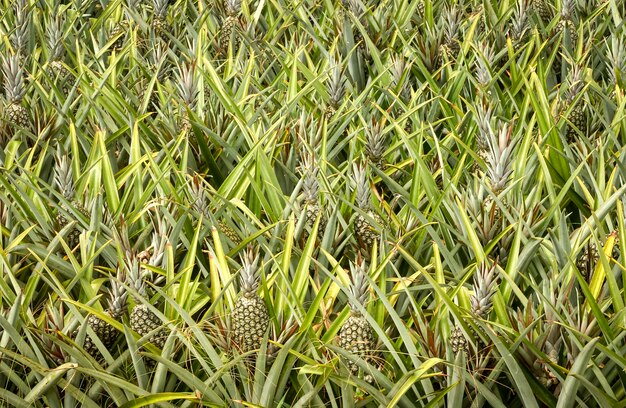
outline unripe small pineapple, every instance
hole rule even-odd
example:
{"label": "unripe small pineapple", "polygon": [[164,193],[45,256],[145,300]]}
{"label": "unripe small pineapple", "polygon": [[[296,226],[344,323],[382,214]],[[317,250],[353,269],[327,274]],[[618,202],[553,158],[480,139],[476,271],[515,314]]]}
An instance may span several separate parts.
{"label": "unripe small pineapple", "polygon": [[[370,192],[365,169],[355,164],[354,169],[354,177],[356,185],[356,201],[357,207],[362,211],[357,214],[354,225],[355,234],[365,250],[369,251],[375,242],[380,239],[380,235],[379,228],[376,224],[380,226],[384,225],[381,217],[371,209],[370,202]],[[367,218],[373,219],[374,225]],[[368,218],[363,214],[364,211]]]}
{"label": "unripe small pineapple", "polygon": [[61,91],[64,95],[68,95],[71,88],[69,82],[71,75],[70,71],[68,70],[62,62],[58,60],[53,60],[50,64],[48,68],[50,78],[57,83],[57,85]]}
{"label": "unripe small pineapple", "polygon": [[235,230],[228,225],[225,221],[219,219],[218,224],[219,230],[225,235],[236,245],[237,245],[241,244],[242,240],[241,239]]}
{"label": "unripe small pineapple", "polygon": [[[54,179],[55,184],[65,200],[69,202],[71,206],[85,216],[85,218],[90,218],[89,212],[76,200],[74,184],[70,161],[68,156],[59,150],[55,158]],[[70,221],[65,216],[63,212],[72,213],[65,203],[62,202],[61,209],[57,211],[56,218],[57,226],[59,230],[63,229]],[[66,237],[66,242],[70,248],[74,248],[78,245],[80,236],[82,230],[75,225]]]}
{"label": "unripe small pineapple", "polygon": [[[344,323],[339,331],[338,340],[338,345],[347,351],[362,358],[368,360],[367,356],[371,356],[375,345],[373,330],[369,323],[360,310],[360,307],[364,307],[369,297],[369,283],[367,279],[367,268],[364,262],[359,258],[356,265],[351,264],[351,282],[349,290],[352,295],[353,299],[350,299],[350,316]],[[353,375],[357,374],[359,370],[358,365],[352,361],[346,361],[347,368]]]}
{"label": "unripe small pineapple", "polygon": [[454,354],[456,354],[461,352],[466,353],[469,351],[469,347],[467,341],[463,332],[460,327],[455,327],[451,332],[449,340],[449,344]]}
{"label": "unripe small pineapple", "polygon": [[109,34],[108,41],[114,40],[110,48],[117,51],[123,48],[126,36],[126,33],[129,27],[127,22],[120,22],[111,30]]}
{"label": "unripe small pineapple", "polygon": [[[318,226],[318,237],[322,237],[326,228],[327,220],[320,202],[318,174],[319,170],[313,156],[304,154],[301,159],[302,165],[301,171],[302,175],[303,206],[306,213],[306,222],[309,227],[313,227],[319,215],[320,217],[320,222]],[[308,239],[308,232],[305,231],[305,239]]]}
{"label": "unripe small pineapple", "polygon": [[240,279],[241,293],[237,299],[231,315],[232,335],[232,339],[234,343],[242,353],[253,351],[259,349],[263,339],[269,327],[269,313],[264,301],[258,294],[259,284],[258,269],[259,253],[250,245],[241,257],[242,263],[242,269],[240,273]]}
{"label": "unripe small pineapple", "polygon": [[11,102],[7,105],[6,110],[6,114],[9,122],[19,127],[24,128],[28,127],[30,123],[28,112],[25,107],[20,104]]}

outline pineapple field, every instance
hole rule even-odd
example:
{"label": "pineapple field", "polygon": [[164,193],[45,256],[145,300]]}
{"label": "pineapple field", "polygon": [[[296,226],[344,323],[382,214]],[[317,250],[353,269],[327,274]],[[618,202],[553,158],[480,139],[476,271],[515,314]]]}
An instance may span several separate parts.
{"label": "pineapple field", "polygon": [[622,0],[213,0],[0,0],[0,407],[494,407],[626,407],[626,2]]}

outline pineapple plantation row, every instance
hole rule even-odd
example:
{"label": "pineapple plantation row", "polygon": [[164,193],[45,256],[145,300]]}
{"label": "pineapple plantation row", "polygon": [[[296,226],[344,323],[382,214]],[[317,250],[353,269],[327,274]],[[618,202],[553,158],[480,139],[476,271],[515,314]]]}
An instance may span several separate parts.
{"label": "pineapple plantation row", "polygon": [[91,0],[56,2],[49,0],[0,0],[0,276],[0,406],[47,407],[237,406],[242,407],[626,407],[626,301],[624,268],[626,232],[626,152],[625,148],[626,3],[620,0],[433,0],[344,1],[242,0]]}

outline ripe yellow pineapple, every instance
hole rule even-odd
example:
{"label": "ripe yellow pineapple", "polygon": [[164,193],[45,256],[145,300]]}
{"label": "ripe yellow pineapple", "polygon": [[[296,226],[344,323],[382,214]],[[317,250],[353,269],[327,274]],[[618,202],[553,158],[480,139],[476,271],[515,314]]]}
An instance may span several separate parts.
{"label": "ripe yellow pineapple", "polygon": [[[375,345],[374,340],[374,334],[372,328],[363,314],[360,307],[364,308],[369,297],[369,283],[367,279],[368,270],[364,262],[358,257],[356,265],[351,264],[351,282],[349,290],[352,297],[350,300],[350,316],[342,326],[338,336],[338,342],[340,347],[355,355],[368,360],[368,356],[371,356]],[[353,361],[345,361],[349,371],[354,375],[358,374],[358,365]]]}
{"label": "ripe yellow pineapple", "polygon": [[231,317],[232,321],[232,339],[234,343],[239,349],[243,353],[259,349],[262,341],[269,327],[269,315],[267,307],[265,303],[258,293],[259,285],[259,272],[258,268],[259,254],[251,244],[241,257],[242,267],[240,274],[240,280],[241,292],[234,306]]}

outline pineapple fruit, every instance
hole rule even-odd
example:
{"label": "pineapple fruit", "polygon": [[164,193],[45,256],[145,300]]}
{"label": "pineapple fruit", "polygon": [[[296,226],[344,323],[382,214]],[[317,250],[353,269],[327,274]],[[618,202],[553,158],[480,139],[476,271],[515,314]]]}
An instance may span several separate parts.
{"label": "pineapple fruit", "polygon": [[563,0],[562,5],[560,17],[559,21],[555,28],[555,34],[564,36],[563,40],[565,45],[565,35],[569,36],[569,40],[572,47],[576,47],[578,39],[578,32],[577,27],[574,21],[574,11],[575,5],[574,0]]}
{"label": "pineapple fruit", "polygon": [[5,110],[9,123],[19,128],[25,128],[29,127],[30,121],[28,113],[22,102],[26,92],[24,80],[24,71],[21,65],[20,59],[18,55],[13,54],[3,57],[2,66],[4,81],[4,87],[7,103]]}
{"label": "pineapple fruit", "polygon": [[[164,329],[156,330],[162,327],[162,321],[146,304],[142,303],[138,299],[129,316],[130,325],[133,330],[142,337],[147,335],[153,333],[148,340],[158,348],[163,348],[166,340]],[[145,251],[130,259],[129,262],[129,276],[131,284],[139,296],[145,301],[149,300],[146,281],[151,277],[151,272],[141,266],[142,260],[150,265],[155,266],[162,257],[161,248],[153,248],[155,252],[151,255]]]}
{"label": "pineapple fruit", "polygon": [[[111,283],[110,298],[108,302],[108,309],[104,312],[114,320],[120,321],[126,309],[127,293],[121,283],[124,279],[124,274],[121,268],[118,272],[118,280],[111,279]],[[85,322],[92,330],[106,348],[110,348],[114,343],[118,336],[119,332],[112,325],[96,316],[90,314]],[[83,349],[96,360],[102,357],[95,343],[91,337],[86,335],[83,345]]]}
{"label": "pineapple fruit", "polygon": [[[340,347],[353,354],[362,358],[366,358],[371,355],[375,345],[374,340],[374,334],[372,329],[366,318],[362,314],[360,307],[365,307],[367,301],[369,297],[369,283],[367,279],[367,268],[364,262],[358,257],[356,265],[351,264],[351,282],[349,290],[352,297],[350,300],[350,315],[340,329],[338,337],[338,343]],[[358,374],[359,369],[357,364],[352,361],[346,361],[347,369],[354,375]]]}
{"label": "pineapple fruit", "polygon": [[153,0],[153,12],[152,27],[156,36],[160,36],[169,30],[168,22],[166,21],[169,3],[169,0]]}
{"label": "pineapple fruit", "polygon": [[553,12],[550,6],[546,1],[542,0],[530,0],[530,7],[532,11],[537,17],[540,22],[545,26],[551,21],[553,16]]}
{"label": "pineapple fruit", "polygon": [[[86,209],[75,198],[75,190],[70,161],[67,155],[63,153],[59,150],[55,158],[54,178],[54,182],[65,200],[62,204],[56,215],[56,222],[59,230],[63,229],[69,222],[64,213],[72,214],[66,203],[69,203],[75,209],[88,219],[90,216]],[[75,225],[68,233],[66,240],[69,247],[74,248],[78,245],[81,232],[81,229]]]}
{"label": "pineapple fruit", "polygon": [[68,95],[71,88],[69,83],[71,75],[69,71],[63,63],[64,48],[63,47],[61,26],[58,19],[53,19],[47,27],[48,43],[50,51],[50,58],[48,66],[48,75],[52,81],[54,81],[59,90],[66,96]]}
{"label": "pineapple fruit", "polygon": [[[370,189],[365,169],[356,164],[354,166],[354,180],[356,184],[356,204],[360,211],[357,215],[355,220],[354,227],[356,236],[363,248],[369,252],[375,241],[380,238],[378,227],[374,224],[383,225],[383,220],[378,214],[373,211],[370,205]],[[375,224],[370,223],[372,218]]]}
{"label": "pineapple fruit", "polygon": [[[320,222],[318,228],[318,237],[323,236],[327,223],[327,219],[320,204],[318,175],[319,169],[312,156],[304,155],[303,154],[302,163],[303,203],[306,214],[306,222],[309,227],[313,227],[319,215],[320,217]],[[305,237],[309,235],[306,233]]]}
{"label": "pineapple fruit", "polygon": [[457,326],[451,331],[449,340],[449,344],[454,354],[456,354],[461,352],[466,353],[469,351],[469,346],[464,334],[461,328]]}
{"label": "pineapple fruit", "polygon": [[232,321],[232,340],[239,349],[243,353],[259,349],[263,339],[269,327],[269,315],[267,307],[265,303],[258,293],[259,287],[259,273],[258,269],[259,253],[252,245],[249,245],[245,253],[241,255],[242,267],[240,274],[240,280],[241,292],[234,306],[231,317]]}
{"label": "pineapple fruit", "polygon": [[220,38],[219,43],[220,49],[223,53],[227,52],[232,37],[233,39],[233,50],[237,49],[241,40],[237,34],[235,29],[242,27],[238,16],[241,11],[241,0],[225,0],[225,11],[226,15],[222,22]]}
{"label": "pineapple fruit", "polygon": [[572,107],[568,118],[569,122],[566,132],[566,136],[568,143],[574,142],[578,137],[578,132],[586,133],[587,127],[587,119],[585,109],[585,102],[583,98],[577,101],[576,100],[581,93],[584,87],[583,74],[581,68],[574,66],[570,72],[570,76],[567,82],[568,86],[564,96],[565,96],[564,104],[561,108],[562,112],[566,111],[568,107]]}

